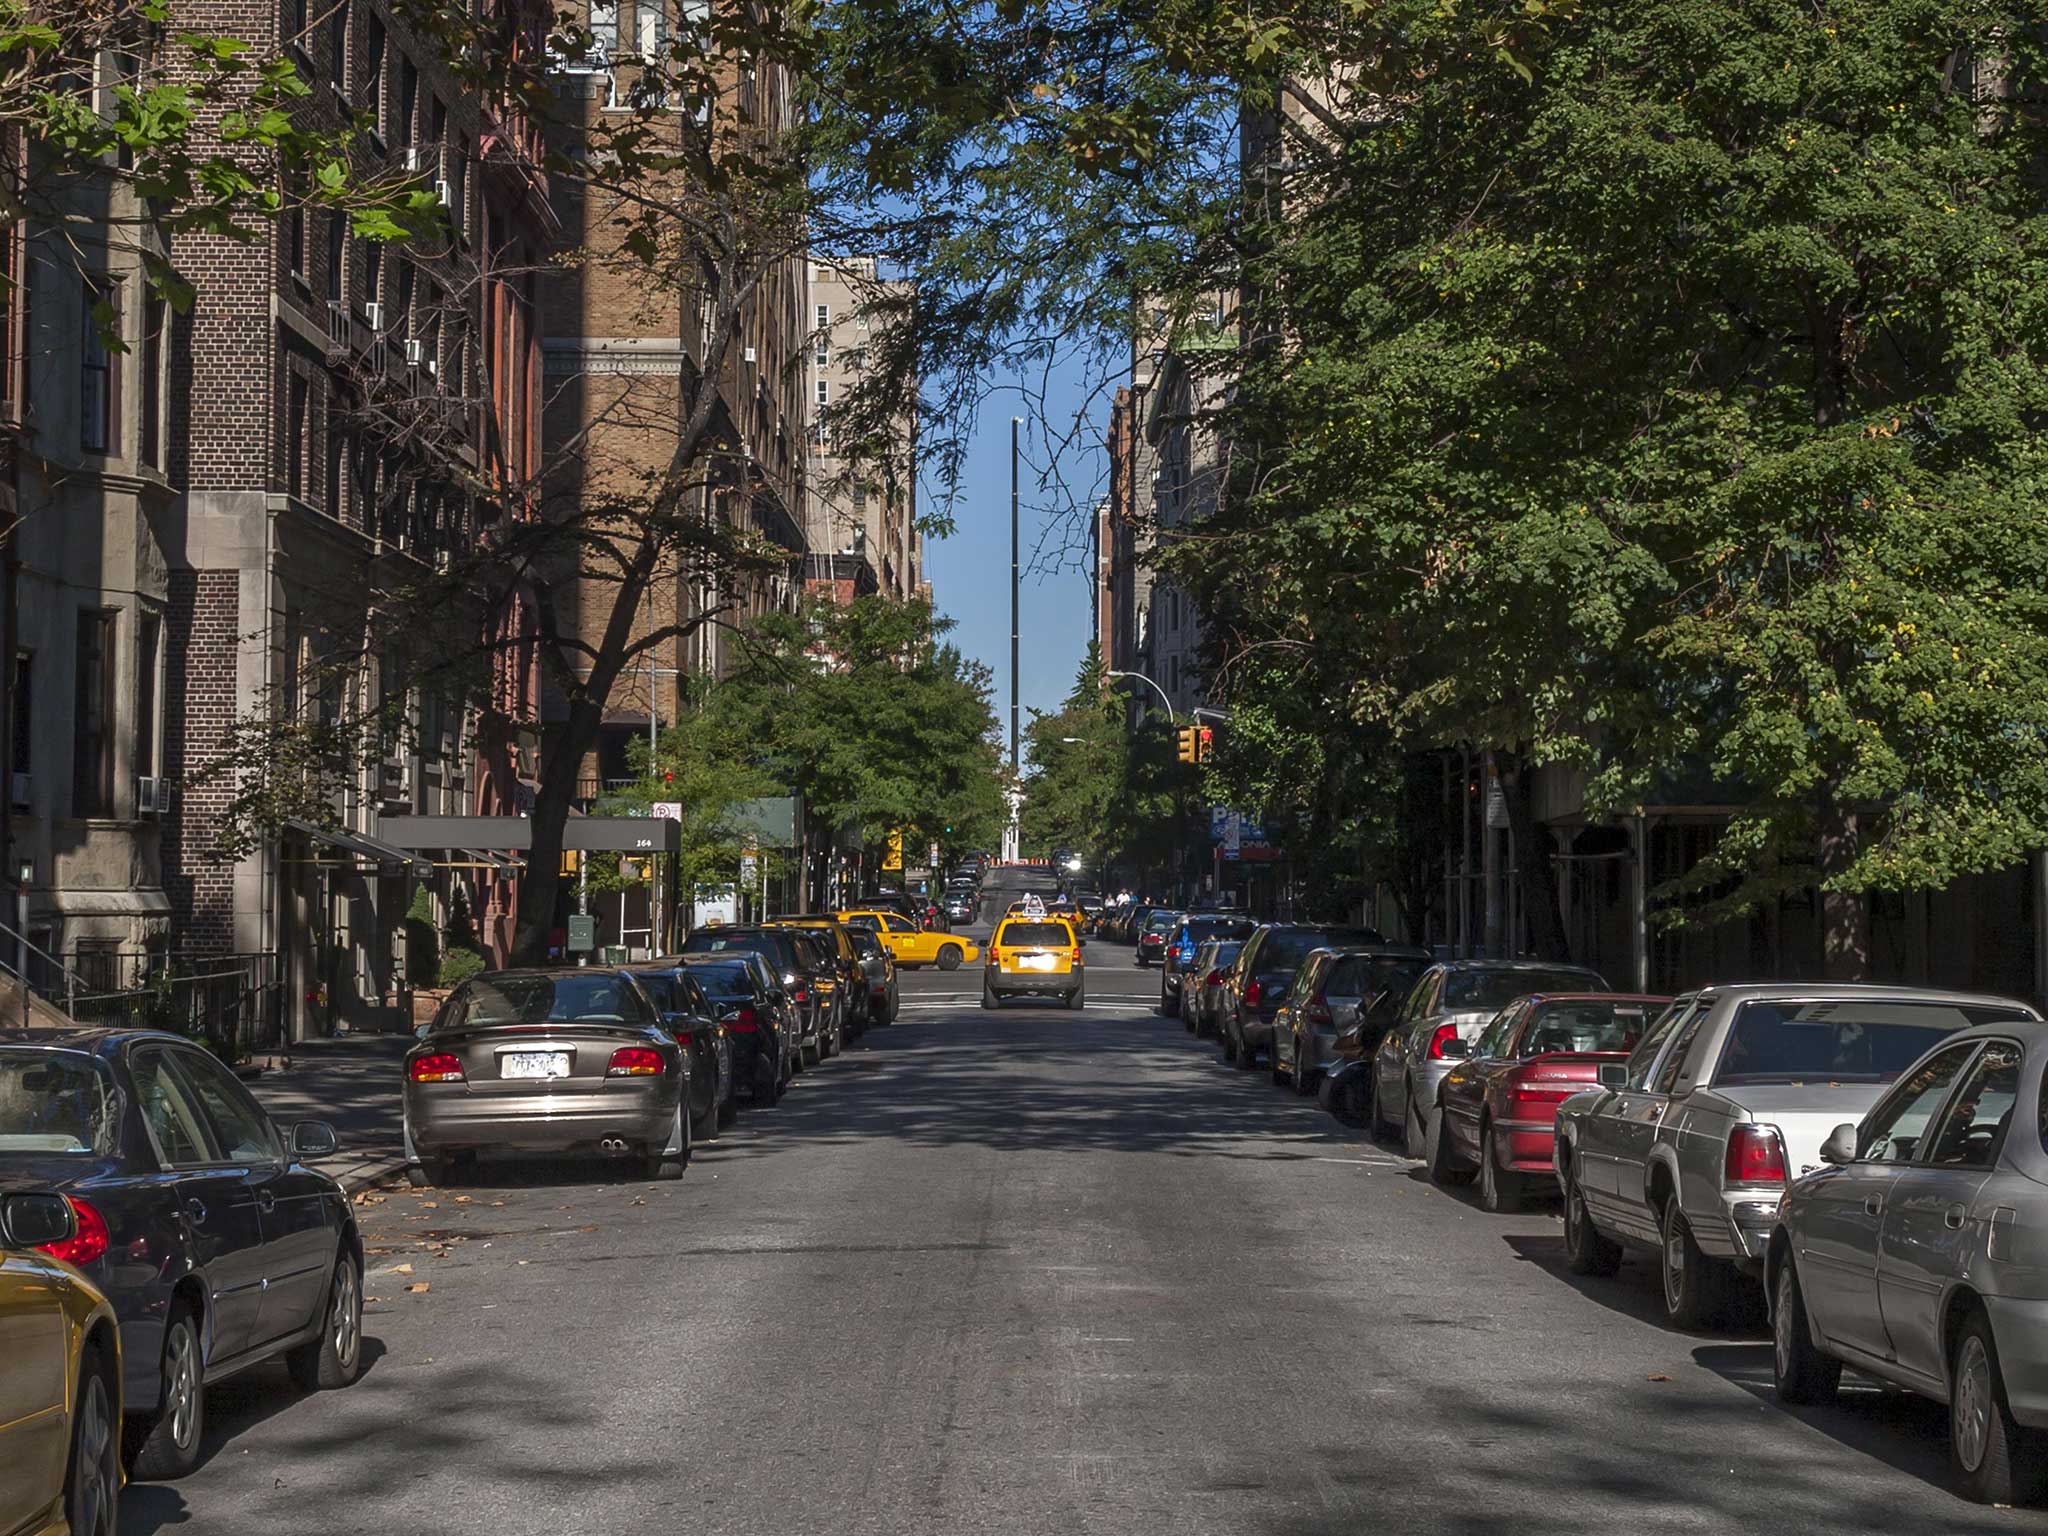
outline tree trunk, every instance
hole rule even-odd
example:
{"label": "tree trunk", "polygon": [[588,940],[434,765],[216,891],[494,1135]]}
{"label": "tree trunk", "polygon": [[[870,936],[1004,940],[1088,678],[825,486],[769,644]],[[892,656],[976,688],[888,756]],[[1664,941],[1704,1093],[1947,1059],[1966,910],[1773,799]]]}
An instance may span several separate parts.
{"label": "tree trunk", "polygon": [[1859,853],[1859,825],[1855,812],[1842,804],[1831,792],[1823,792],[1819,809],[1819,858],[1821,879],[1822,961],[1824,979],[1840,981],[1867,981],[1870,969],[1870,940],[1867,901],[1863,891],[1830,889],[1831,880],[1849,869]]}
{"label": "tree trunk", "polygon": [[601,697],[587,695],[571,706],[567,719],[555,732],[542,761],[540,781],[530,819],[531,841],[525,872],[519,882],[519,902],[512,947],[512,963],[520,965],[548,963],[548,938],[554,926],[561,881],[561,858],[567,821],[577,786],[577,771],[586,753],[595,745],[602,719]]}
{"label": "tree trunk", "polygon": [[1570,961],[1569,946],[1561,917],[1553,842],[1549,828],[1535,820],[1533,800],[1537,773],[1523,750],[1494,753],[1516,851],[1517,879],[1532,951],[1537,959],[1555,962]]}

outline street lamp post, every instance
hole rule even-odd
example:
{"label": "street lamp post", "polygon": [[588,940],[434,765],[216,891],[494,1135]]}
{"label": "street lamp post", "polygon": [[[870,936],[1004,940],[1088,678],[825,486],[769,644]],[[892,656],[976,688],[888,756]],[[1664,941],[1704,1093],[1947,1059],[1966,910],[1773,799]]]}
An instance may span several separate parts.
{"label": "street lamp post", "polygon": [[1129,678],[1144,682],[1159,694],[1168,714],[1170,725],[1177,725],[1177,719],[1170,698],[1162,686],[1142,672],[1107,669],[1102,673],[1106,677]]}

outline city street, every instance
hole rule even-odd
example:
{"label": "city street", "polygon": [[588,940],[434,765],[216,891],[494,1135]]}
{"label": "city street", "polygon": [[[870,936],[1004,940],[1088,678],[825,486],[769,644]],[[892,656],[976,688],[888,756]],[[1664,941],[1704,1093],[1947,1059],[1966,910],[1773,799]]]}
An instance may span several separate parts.
{"label": "city street", "polygon": [[120,1510],[130,1536],[187,1527],[215,1536],[489,1532],[1252,1532],[1291,1536],[1360,1531],[1799,1530],[2013,1530],[2028,1518],[1969,1506],[1948,1491],[1943,1412],[1919,1400],[1850,1387],[1839,1408],[1795,1415],[1775,1406],[1763,1333],[1689,1337],[1660,1326],[1652,1271],[1635,1260],[1612,1282],[1567,1277],[1554,1210],[1498,1219],[1427,1184],[1420,1170],[1156,1016],[1157,972],[1135,970],[1127,948],[1095,943],[1085,1014],[1019,1005],[984,1014],[975,970],[905,972],[902,1019],[800,1078],[779,1109],[747,1113],[674,1184],[623,1180],[599,1167],[493,1174],[454,1190],[391,1190],[360,1209],[370,1256],[367,1368],[354,1388],[304,1398],[271,1368],[214,1390],[207,1462],[183,1483],[132,1485]]}

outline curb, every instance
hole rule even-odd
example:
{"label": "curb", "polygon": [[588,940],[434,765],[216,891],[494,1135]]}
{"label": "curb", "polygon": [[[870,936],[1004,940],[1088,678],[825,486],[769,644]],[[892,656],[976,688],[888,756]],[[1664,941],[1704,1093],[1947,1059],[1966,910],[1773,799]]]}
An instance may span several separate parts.
{"label": "curb", "polygon": [[402,1152],[363,1161],[343,1172],[333,1175],[344,1193],[351,1196],[362,1190],[375,1187],[403,1173],[409,1164]]}

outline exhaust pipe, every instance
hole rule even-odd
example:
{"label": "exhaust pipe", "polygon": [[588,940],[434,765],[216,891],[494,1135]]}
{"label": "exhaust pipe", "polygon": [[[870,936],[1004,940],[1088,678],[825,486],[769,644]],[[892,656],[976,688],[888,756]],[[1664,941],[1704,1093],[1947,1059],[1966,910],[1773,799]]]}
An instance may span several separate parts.
{"label": "exhaust pipe", "polygon": [[601,1139],[599,1145],[600,1151],[607,1156],[621,1156],[626,1154],[629,1149],[628,1144],[624,1139],[616,1137],[608,1137]]}

